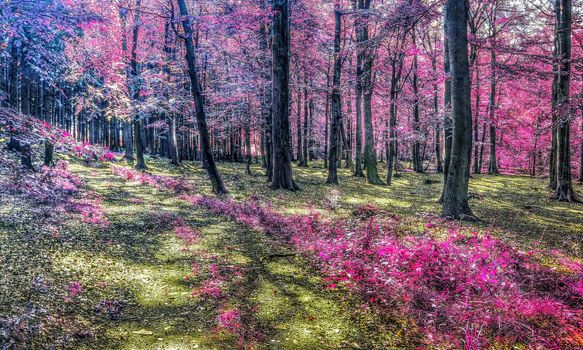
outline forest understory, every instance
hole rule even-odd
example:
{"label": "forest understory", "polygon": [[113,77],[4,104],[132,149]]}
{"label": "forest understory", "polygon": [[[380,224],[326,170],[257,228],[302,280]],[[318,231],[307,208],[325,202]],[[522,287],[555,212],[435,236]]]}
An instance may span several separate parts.
{"label": "forest understory", "polygon": [[[3,196],[1,207],[0,248],[2,252],[1,302],[2,334],[33,348],[54,348],[149,349],[405,349],[423,345],[423,339],[412,315],[386,313],[372,301],[340,282],[331,283],[330,275],[313,257],[284,238],[238,222],[229,213],[219,214],[215,209],[193,204],[190,194],[214,197],[204,173],[197,164],[185,163],[180,167],[173,166],[166,160],[148,159],[149,171],[144,175],[122,165],[100,163],[89,166],[72,159],[69,170],[82,180],[84,194],[99,199],[94,221],[76,213],[62,226],[54,226],[32,219],[39,211]],[[294,170],[303,190],[296,192],[266,190],[263,169],[257,165],[252,166],[252,175],[246,175],[244,165],[227,163],[219,167],[235,201],[255,200],[285,215],[317,215],[324,220],[354,219],[360,211],[380,222],[387,216],[400,220],[391,234],[417,236],[430,234],[443,239],[452,225],[438,220],[438,199],[442,183],[439,175],[402,171],[391,187],[369,186],[346,170],[338,172],[344,186],[322,185],[327,174],[320,163]],[[577,204],[551,201],[543,178],[479,175],[471,179],[471,203],[481,223],[458,223],[472,232],[487,233],[524,251],[539,251],[538,262],[567,276],[577,270],[569,270],[581,262],[583,222],[583,208]],[[571,252],[569,259],[560,253],[549,253],[553,248]],[[161,180],[168,177],[176,182]]]}

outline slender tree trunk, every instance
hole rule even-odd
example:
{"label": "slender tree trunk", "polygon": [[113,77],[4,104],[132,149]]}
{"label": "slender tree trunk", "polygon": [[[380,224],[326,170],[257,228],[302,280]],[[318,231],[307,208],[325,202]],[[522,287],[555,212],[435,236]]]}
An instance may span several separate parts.
{"label": "slender tree trunk", "polygon": [[[549,188],[554,191],[557,189],[557,169],[558,151],[557,128],[558,120],[557,116],[558,104],[558,86],[560,74],[555,73],[553,77],[552,86],[552,103],[551,126],[551,148],[549,156]],[[554,0],[555,6],[555,28],[553,56],[553,72],[559,72],[559,49],[560,45],[559,41],[560,19],[561,15],[560,0]]]}
{"label": "slender tree trunk", "polygon": [[[490,101],[489,100],[490,106],[489,110],[490,114],[489,126],[490,144],[489,167],[488,174],[498,174],[499,172],[497,164],[496,145],[496,130],[495,126],[496,110],[496,69],[497,71],[496,62],[496,53],[494,47],[490,51],[491,76]],[[493,35],[493,39],[495,42],[495,35]]]}
{"label": "slender tree trunk", "polygon": [[580,138],[581,136],[580,145],[580,157],[579,176],[579,182],[582,182],[583,184],[583,107],[580,109],[581,113],[581,126],[580,131],[581,129]]}
{"label": "slender tree trunk", "polygon": [[[259,46],[261,53],[262,60],[261,73],[261,87],[260,92],[261,96],[261,115],[263,130],[263,136],[262,138],[264,162],[265,166],[267,179],[271,184],[273,172],[273,158],[272,135],[272,96],[268,87],[271,80],[271,63],[269,59],[268,36],[267,24],[262,24],[259,28]],[[262,10],[268,11],[268,0],[261,0],[260,5]]]}
{"label": "slender tree trunk", "polygon": [[196,64],[196,59],[194,45],[192,35],[192,30],[188,11],[185,0],[178,0],[182,24],[184,31],[184,39],[186,51],[186,57],[191,85],[191,89],[196,109],[196,116],[201,146],[202,155],[206,163],[206,170],[211,181],[214,193],[223,194],[227,192],[217,168],[212,152],[209,133],[206,120],[206,116],[204,108],[204,102],[202,94],[202,88],[198,79],[198,74]]}
{"label": "slender tree trunk", "polygon": [[[302,166],[304,162],[303,157],[302,135],[301,110],[301,98],[302,94],[300,89],[298,89],[297,100],[297,112],[296,110],[297,120],[296,126],[297,130],[297,160],[298,166]],[[306,101],[304,101],[304,104],[306,104]]]}
{"label": "slender tree trunk", "polygon": [[338,164],[337,160],[339,153],[339,138],[340,126],[342,115],[341,92],[340,93],[341,75],[342,63],[340,55],[341,27],[341,17],[338,3],[336,3],[334,9],[335,26],[334,45],[334,65],[333,72],[332,95],[330,136],[328,159],[328,175],[326,183],[329,184],[338,184],[337,168]]}
{"label": "slender tree trunk", "polygon": [[444,134],[444,177],[443,190],[439,202],[443,204],[445,190],[449,173],[449,169],[451,161],[451,154],[453,135],[452,114],[451,107],[452,99],[451,95],[452,81],[450,74],[450,53],[448,31],[448,22],[444,20],[444,72],[445,76],[444,89],[444,122],[443,126]]}
{"label": "slender tree trunk", "polygon": [[357,57],[356,75],[355,92],[355,106],[356,112],[355,116],[356,120],[355,151],[355,168],[354,177],[364,177],[364,174],[362,166],[362,98],[362,54],[358,52]]}
{"label": "slender tree trunk", "polygon": [[480,96],[481,98],[480,89],[480,83],[481,85],[480,79],[479,62],[474,65],[476,73],[476,90],[474,120],[474,172],[476,174],[481,174],[481,165],[479,159],[479,126],[480,104]]}
{"label": "slender tree trunk", "polygon": [[133,105],[134,113],[133,120],[134,140],[136,155],[136,160],[135,169],[146,169],[146,166],[144,158],[144,146],[142,134],[142,125],[141,118],[137,110],[136,105],[139,101],[140,90],[139,81],[139,71],[137,59],[137,49],[139,32],[140,20],[141,0],[136,0],[135,16],[134,20],[132,41],[131,58],[131,85],[132,89],[131,96],[134,106]]}
{"label": "slender tree trunk", "polygon": [[252,161],[251,144],[251,123],[250,118],[249,111],[246,111],[245,130],[245,142],[246,164],[246,173],[247,175],[251,175],[251,165]]}
{"label": "slender tree trunk", "polygon": [[557,53],[559,59],[557,77],[557,85],[556,89],[557,95],[558,120],[557,141],[558,157],[557,180],[557,185],[554,196],[557,200],[569,202],[579,201],[578,195],[574,191],[572,184],[570,147],[570,113],[572,109],[570,105],[570,86],[571,64],[571,43],[572,21],[572,0],[556,0],[556,4],[559,8],[557,20],[558,24],[557,41],[558,46]]}
{"label": "slender tree trunk", "polygon": [[[413,163],[414,171],[418,173],[423,173],[423,163],[421,157],[420,140],[419,142],[420,133],[419,106],[418,71],[418,58],[416,53],[413,58],[413,74],[412,85],[414,98],[413,105],[413,128],[415,132],[415,137],[413,145]],[[416,41],[415,28],[413,28],[413,45],[416,46]]]}
{"label": "slender tree trunk", "polygon": [[445,13],[445,21],[447,25],[447,32],[452,83],[451,90],[451,97],[453,120],[453,135],[450,165],[443,195],[443,215],[452,218],[462,218],[473,215],[469,206],[468,198],[469,173],[472,136],[471,92],[469,70],[467,30],[468,12],[468,5],[467,0],[448,0]]}
{"label": "slender tree trunk", "polygon": [[[441,145],[441,124],[438,120],[439,110],[439,106],[438,85],[433,83],[433,102],[435,121],[435,143],[436,165],[436,172],[439,173],[443,172],[442,146]],[[434,74],[437,74],[437,67],[435,59],[432,63],[434,72]]]}
{"label": "slender tree trunk", "polygon": [[273,0],[272,7],[273,12],[272,39],[273,72],[272,97],[273,105],[272,118],[273,169],[271,185],[271,189],[280,189],[295,190],[300,189],[293,180],[290,149],[289,96],[289,21],[289,7],[288,0]]}
{"label": "slender tree trunk", "polygon": [[303,148],[303,154],[304,166],[308,168],[308,162],[310,158],[308,146],[311,141],[309,130],[309,121],[311,120],[311,116],[313,112],[313,102],[310,98],[306,97],[306,103],[308,103],[308,113],[304,116],[303,133],[304,137]]}
{"label": "slender tree trunk", "polygon": [[[134,161],[133,143],[132,138],[132,133],[130,121],[124,119],[122,128],[123,138],[123,142],[125,154],[125,158],[128,163],[130,163]],[[122,29],[122,51],[126,54],[128,50],[127,43],[126,28],[127,16],[126,9],[121,9],[120,14]],[[128,80],[128,84],[132,85],[130,81],[131,77],[128,70],[126,70],[126,75]]]}
{"label": "slender tree trunk", "polygon": [[169,120],[169,129],[168,131],[169,135],[169,139],[168,146],[171,160],[171,164],[178,165],[180,164],[180,159],[179,155],[178,150],[176,127],[176,118],[173,114]]}

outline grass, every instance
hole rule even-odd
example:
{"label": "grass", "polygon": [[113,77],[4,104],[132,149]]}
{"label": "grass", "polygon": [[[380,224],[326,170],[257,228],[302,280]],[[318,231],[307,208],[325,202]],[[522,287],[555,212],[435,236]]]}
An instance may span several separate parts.
{"label": "grass", "polygon": [[[84,178],[89,188],[103,196],[104,209],[111,224],[108,228],[97,228],[72,221],[57,238],[38,234],[33,212],[3,203],[0,216],[15,218],[15,222],[0,220],[0,260],[3,272],[0,276],[0,318],[4,318],[30,304],[40,305],[55,318],[46,333],[35,337],[30,347],[40,349],[59,342],[78,349],[237,349],[237,338],[216,328],[219,304],[190,295],[202,281],[183,279],[190,273],[192,261],[204,259],[199,253],[204,250],[244,273],[242,279],[226,286],[231,296],[227,306],[240,309],[246,326],[261,336],[247,335],[261,349],[388,349],[411,348],[397,322],[386,322],[341,290],[327,290],[318,273],[300,255],[267,259],[268,255],[290,251],[286,244],[188,205],[171,194],[133,183],[127,183],[112,175],[108,167],[89,168],[74,163],[72,170]],[[409,230],[421,230],[424,223],[423,214],[439,214],[438,197],[442,186],[440,175],[405,173],[395,179],[393,186],[371,186],[342,169],[339,175],[341,186],[323,185],[327,174],[321,163],[313,163],[311,168],[294,168],[294,175],[302,190],[298,192],[270,191],[259,165],[252,166],[253,175],[245,175],[244,165],[222,163],[219,168],[233,197],[243,199],[254,194],[272,202],[278,210],[288,213],[304,213],[313,209],[332,216],[347,216],[360,204],[374,203],[403,217]],[[564,249],[571,256],[582,256],[583,205],[551,202],[544,180],[525,177],[476,175],[471,179],[472,209],[484,222],[477,225],[492,227],[492,234],[527,248],[539,240],[543,247]],[[186,163],[181,167],[173,167],[164,161],[149,159],[149,171],[159,174],[184,175],[203,193],[211,193],[206,176],[197,164]],[[171,228],[159,219],[162,212],[173,213],[199,229],[203,238],[192,250],[186,250]],[[120,317],[113,319],[96,311],[96,305],[103,300],[120,300],[125,307]],[[65,302],[67,284],[78,280],[83,286],[83,292],[72,302]],[[41,293],[30,288],[31,282],[40,277],[48,284],[49,291]],[[335,191],[339,191],[337,203],[329,203]],[[583,186],[578,184],[575,188],[583,194]]]}

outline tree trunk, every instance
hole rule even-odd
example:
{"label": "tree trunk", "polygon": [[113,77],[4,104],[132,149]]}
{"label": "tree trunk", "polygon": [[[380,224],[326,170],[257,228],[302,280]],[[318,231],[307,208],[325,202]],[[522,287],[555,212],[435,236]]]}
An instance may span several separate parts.
{"label": "tree trunk", "polygon": [[[297,117],[297,124],[296,122],[297,134],[297,162],[298,166],[303,166],[304,161],[303,160],[302,134],[301,111],[301,98],[302,94],[300,89],[298,89],[297,99],[297,103],[296,105],[297,109],[296,113]],[[303,103],[306,104],[306,101]]]}
{"label": "tree trunk", "polygon": [[211,181],[214,192],[218,194],[225,194],[227,191],[223,183],[219,173],[212,153],[209,133],[206,121],[206,116],[204,108],[204,102],[202,94],[202,88],[198,79],[198,74],[196,64],[196,59],[194,45],[192,35],[192,30],[188,11],[185,0],[178,0],[182,24],[184,31],[184,39],[186,51],[186,57],[191,85],[191,90],[195,104],[197,124],[199,133],[202,155],[206,163],[206,170]]}
{"label": "tree trunk", "polygon": [[44,160],[43,164],[46,166],[52,166],[54,163],[54,145],[53,143],[49,141],[45,141],[45,145]]}
{"label": "tree trunk", "polygon": [[146,166],[144,158],[144,146],[142,134],[142,122],[136,107],[139,100],[140,91],[139,82],[139,73],[137,59],[137,49],[139,32],[141,0],[136,0],[135,14],[132,39],[131,60],[131,71],[130,75],[131,79],[131,87],[132,89],[131,96],[134,106],[133,105],[134,113],[133,118],[134,140],[136,155],[136,161],[135,168],[141,170],[146,169]]}
{"label": "tree trunk", "polygon": [[178,151],[177,139],[176,128],[176,118],[173,114],[169,120],[169,127],[168,134],[169,132],[168,141],[168,147],[170,155],[169,155],[171,160],[171,164],[178,165],[180,164],[180,159]]}
{"label": "tree trunk", "polygon": [[357,55],[356,75],[355,90],[355,106],[356,112],[355,116],[356,120],[355,151],[355,168],[354,177],[364,177],[364,173],[362,167],[362,54],[360,51]]}
{"label": "tree trunk", "polygon": [[474,120],[474,158],[473,162],[474,168],[474,174],[481,174],[481,165],[479,159],[479,126],[480,104],[480,81],[479,62],[475,64],[476,78],[476,90]]}
{"label": "tree trunk", "polygon": [[580,131],[581,129],[580,138],[581,136],[580,145],[580,157],[579,176],[579,182],[582,182],[583,184],[583,106],[580,111],[581,111],[581,126]]}
{"label": "tree trunk", "polygon": [[[420,140],[419,142],[420,133],[419,106],[418,71],[418,58],[416,53],[413,58],[413,74],[412,85],[414,98],[413,105],[413,128],[415,132],[415,138],[413,144],[413,167],[415,172],[419,173],[423,173],[423,163],[421,157]],[[413,44],[415,47],[416,44],[415,27],[412,30],[413,36]]]}
{"label": "tree trunk", "polygon": [[[496,127],[495,129],[496,107],[496,53],[494,47],[490,51],[491,77],[490,102],[490,110],[489,108],[490,116],[489,126],[490,144],[489,167],[488,174],[498,174],[499,172],[497,164],[496,145]],[[495,42],[495,33],[492,38]]]}
{"label": "tree trunk", "polygon": [[[370,45],[367,19],[365,17],[360,29],[358,39],[363,55],[363,72],[362,77],[363,99],[364,124],[365,130],[365,145],[364,158],[366,171],[367,183],[380,185],[384,184],[378,174],[377,159],[373,126],[372,119],[372,96],[374,88],[372,78],[372,68],[374,59],[370,48],[364,46]],[[359,5],[361,10],[368,11],[370,7],[370,0],[361,0]]]}
{"label": "tree trunk", "polygon": [[450,74],[450,53],[448,31],[448,25],[447,21],[444,21],[444,72],[445,76],[444,89],[444,122],[443,126],[444,134],[444,177],[443,190],[439,202],[443,204],[444,196],[449,170],[451,160],[452,138],[453,140],[452,130],[453,127],[452,123],[451,98],[452,91],[451,93],[452,82]]}
{"label": "tree trunk", "polygon": [[272,37],[272,54],[273,58],[272,93],[272,121],[273,171],[271,186],[272,189],[280,189],[295,190],[300,189],[293,180],[290,147],[289,96],[289,9],[288,0],[273,0],[272,8],[273,12]]}
{"label": "tree trunk", "polygon": [[[439,109],[438,84],[433,84],[433,100],[434,114],[436,122],[435,127],[435,143],[436,165],[436,172],[439,173],[443,172],[442,146],[441,145],[441,126],[439,120],[438,122]],[[437,68],[435,60],[432,62],[434,74],[437,74]]]}
{"label": "tree trunk", "polygon": [[309,135],[310,135],[309,130],[309,122],[311,118],[313,111],[313,101],[306,94],[305,99],[306,103],[308,103],[308,107],[307,112],[304,116],[303,133],[304,137],[303,148],[303,154],[304,166],[308,168],[308,162],[310,159],[308,148],[310,140]]}
{"label": "tree trunk", "polygon": [[468,10],[467,0],[448,0],[445,13],[445,21],[447,25],[447,36],[449,40],[449,58],[451,66],[451,97],[453,121],[453,135],[450,165],[443,195],[443,215],[452,218],[463,218],[467,216],[473,216],[468,201],[468,193],[470,160],[472,137],[471,92],[469,70],[467,30]]}
{"label": "tree trunk", "polygon": [[574,191],[572,184],[570,147],[570,84],[571,64],[572,0],[556,0],[556,4],[559,8],[557,15],[558,29],[556,42],[558,45],[557,53],[559,61],[558,65],[559,69],[557,73],[557,87],[556,85],[558,115],[557,146],[558,151],[557,184],[554,197],[560,201],[564,201],[571,202],[579,200],[578,196]]}
{"label": "tree trunk", "polygon": [[336,160],[339,154],[339,138],[340,126],[342,115],[342,110],[340,86],[341,82],[341,74],[342,64],[340,54],[341,26],[341,16],[338,4],[336,2],[334,9],[335,26],[334,45],[334,61],[331,103],[331,118],[330,137],[328,159],[328,176],[326,182],[328,184],[338,184],[338,179],[337,172],[338,162]]}

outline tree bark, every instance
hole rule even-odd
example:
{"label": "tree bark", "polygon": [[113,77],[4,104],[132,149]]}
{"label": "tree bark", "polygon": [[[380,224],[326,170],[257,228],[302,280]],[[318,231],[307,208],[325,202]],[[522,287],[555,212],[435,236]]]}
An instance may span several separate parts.
{"label": "tree bark", "polygon": [[451,102],[451,89],[452,83],[450,73],[450,62],[448,29],[448,25],[447,21],[444,21],[444,72],[445,76],[444,89],[444,122],[443,126],[444,136],[444,177],[443,190],[439,202],[443,203],[446,184],[448,176],[451,159],[452,140],[453,138],[452,132],[453,124],[452,126]]}
{"label": "tree bark", "polygon": [[296,125],[297,131],[297,155],[296,159],[297,159],[298,166],[303,166],[304,161],[303,160],[302,134],[301,111],[302,111],[301,106],[301,98],[302,94],[300,89],[298,89],[297,100],[296,109],[297,121]]}
{"label": "tree bark", "polygon": [[328,159],[328,176],[326,182],[328,184],[338,184],[338,180],[337,171],[338,163],[336,160],[339,154],[339,136],[342,113],[341,95],[340,88],[342,63],[340,55],[341,25],[341,16],[338,3],[336,3],[334,9],[335,26],[334,45],[334,64],[333,73],[332,94],[331,98],[332,102],[331,109],[331,118],[330,137]]}
{"label": "tree bark", "polygon": [[469,206],[468,199],[469,174],[472,137],[472,123],[470,85],[467,32],[468,6],[467,0],[448,0],[445,13],[445,21],[447,25],[447,32],[449,52],[449,58],[451,66],[451,97],[453,120],[453,135],[450,164],[443,194],[443,202],[442,207],[444,216],[452,218],[464,218],[473,215]]}
{"label": "tree bark", "polygon": [[[356,73],[355,92],[355,106],[356,112],[355,116],[356,120],[355,151],[355,168],[354,177],[364,177],[364,174],[362,166],[362,97],[362,53],[359,51],[357,55]],[[361,30],[358,27],[358,20],[357,23],[357,30]]]}
{"label": "tree bark", "polygon": [[570,147],[570,113],[572,109],[570,105],[570,85],[571,63],[572,0],[556,0],[556,6],[560,7],[557,13],[558,30],[557,33],[557,54],[559,61],[556,82],[558,127],[557,125],[557,147],[558,151],[557,184],[554,197],[560,201],[564,201],[568,202],[579,201],[578,195],[574,191],[572,184]]}
{"label": "tree bark", "polygon": [[273,0],[272,5],[273,14],[272,35],[272,55],[273,59],[272,82],[272,126],[273,170],[271,185],[271,189],[280,189],[295,190],[300,189],[293,180],[290,147],[289,96],[289,34],[289,7],[288,0]]}
{"label": "tree bark", "polygon": [[[490,149],[489,160],[489,167],[488,174],[498,174],[499,172],[497,163],[496,146],[496,129],[495,125],[496,111],[496,69],[497,71],[496,62],[496,54],[495,49],[493,46],[490,51],[491,78],[490,83],[490,106],[489,110],[490,114],[489,127],[490,144],[489,145]],[[491,39],[495,42],[496,37],[494,31]]]}
{"label": "tree bark", "polygon": [[131,62],[131,70],[130,74],[131,78],[131,98],[134,104],[133,109],[134,109],[133,122],[134,140],[136,155],[136,161],[135,168],[141,170],[146,169],[146,166],[144,158],[144,144],[142,134],[142,124],[136,104],[139,102],[140,89],[139,84],[139,73],[137,59],[137,50],[139,31],[139,25],[141,5],[141,0],[136,0],[136,4],[132,37]]}
{"label": "tree bark", "polygon": [[197,124],[198,128],[202,155],[206,163],[206,167],[207,173],[211,181],[214,192],[218,194],[225,194],[227,192],[217,168],[212,152],[209,133],[206,120],[206,116],[204,108],[204,102],[202,94],[202,88],[198,79],[198,74],[196,64],[196,59],[190,19],[185,0],[178,0],[182,24],[184,31],[184,39],[186,51],[186,57],[191,85],[191,90],[195,104]]}
{"label": "tree bark", "polygon": [[[364,14],[364,20],[360,29],[358,39],[363,55],[363,72],[362,77],[363,99],[364,124],[365,132],[365,146],[364,157],[366,172],[367,182],[371,184],[382,185],[384,184],[378,175],[377,158],[374,133],[372,119],[372,96],[374,88],[372,78],[372,70],[374,58],[372,54],[372,47],[365,47],[370,45],[369,41],[368,22],[367,14]],[[367,12],[370,8],[370,0],[359,0],[359,9]]]}

